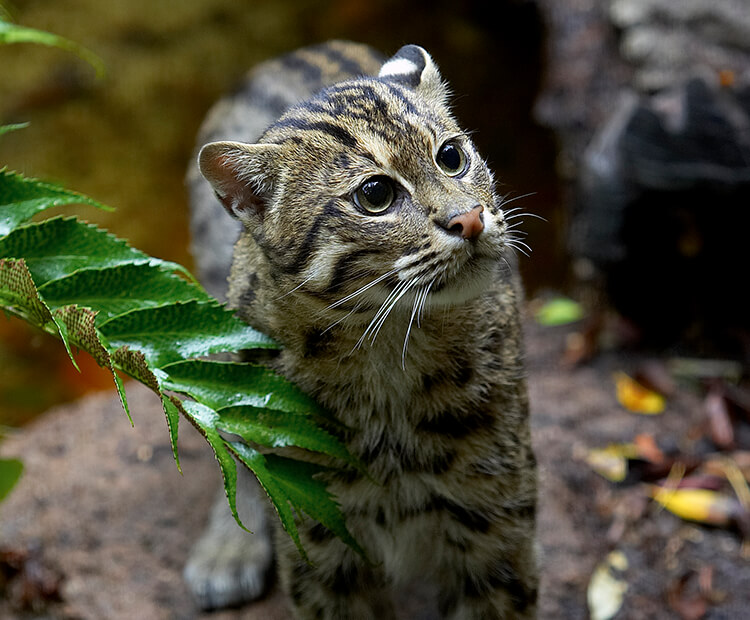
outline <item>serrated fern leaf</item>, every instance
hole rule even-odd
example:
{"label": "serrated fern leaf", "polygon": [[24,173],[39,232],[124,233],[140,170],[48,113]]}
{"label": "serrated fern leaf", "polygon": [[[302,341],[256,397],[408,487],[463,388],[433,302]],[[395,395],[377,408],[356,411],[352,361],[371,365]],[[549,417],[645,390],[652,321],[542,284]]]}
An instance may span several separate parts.
{"label": "serrated fern leaf", "polygon": [[32,277],[23,259],[0,258],[0,304],[18,316],[43,329],[51,331],[53,325],[56,333],[62,341],[73,365],[78,369],[70,348],[67,327],[56,320],[51,313],[49,308],[38,294]]}
{"label": "serrated fern leaf", "polygon": [[106,342],[95,327],[96,312],[88,308],[69,305],[55,310],[54,315],[60,325],[62,325],[68,339],[74,344],[90,353],[101,367],[108,369],[111,373],[122,405],[132,426],[133,422],[130,412],[123,383],[121,379],[115,371],[115,367]]}
{"label": "serrated fern leaf", "polygon": [[182,473],[179,459],[178,446],[178,430],[180,410],[168,395],[162,393],[161,396],[162,405],[167,422],[173,454],[178,470]]}
{"label": "serrated fern leaf", "polygon": [[160,269],[154,269],[152,264],[121,264],[110,268],[80,270],[70,275],[47,283],[39,287],[39,291],[49,306],[53,308],[68,305],[72,303],[97,308],[97,324],[135,309],[151,308],[176,303],[196,300],[207,301],[211,299],[205,291],[193,282],[189,282],[171,272]]}
{"label": "serrated fern leaf", "polygon": [[217,409],[245,405],[262,408],[266,408],[295,413],[316,413],[322,416],[324,412],[315,401],[268,368],[261,365],[242,363],[231,363],[213,360],[187,360],[163,366],[166,375],[165,386],[169,389],[184,393]]}
{"label": "serrated fern leaf", "polygon": [[227,442],[228,446],[237,457],[254,472],[260,483],[271,499],[285,529],[293,539],[302,555],[307,558],[299,537],[295,521],[306,514],[325,526],[363,557],[367,556],[349,531],[341,514],[339,507],[319,476],[328,470],[321,466],[272,454],[263,454],[244,443],[234,442]]}
{"label": "serrated fern leaf", "polygon": [[230,509],[235,520],[240,526],[246,529],[239,517],[236,504],[236,490],[237,474],[235,460],[227,448],[225,440],[221,436],[217,427],[217,423],[219,419],[218,413],[209,407],[200,403],[192,401],[179,401],[175,399],[173,403],[176,407],[181,408],[187,417],[204,437],[211,447],[221,470],[225,490]]}
{"label": "serrated fern leaf", "polygon": [[[37,213],[55,206],[59,206],[71,204],[88,204],[104,210],[112,209],[81,194],[63,188],[57,185],[22,176],[6,169],[0,169],[0,237],[4,236],[20,224],[29,220]],[[6,126],[7,131],[20,126]],[[13,208],[3,208],[11,204]]]}
{"label": "serrated fern leaf", "polygon": [[151,366],[158,367],[181,360],[218,353],[235,351],[245,348],[277,348],[276,344],[268,337],[250,328],[214,301],[191,301],[185,303],[179,302],[159,307],[132,311],[117,316],[101,324],[99,329],[113,346],[124,346],[141,351]]}
{"label": "serrated fern leaf", "polygon": [[[23,257],[38,287],[47,282],[65,277],[81,269],[101,269],[125,265],[146,265],[187,274],[183,266],[151,257],[144,253],[131,247],[123,240],[92,225],[81,222],[73,218],[55,217],[37,224],[28,224],[15,229],[0,239],[0,257]],[[0,214],[15,210],[15,205],[11,208],[0,206]],[[0,192],[2,192],[2,179],[0,179]]]}
{"label": "serrated fern leaf", "polygon": [[0,307],[61,338],[70,354],[71,345],[88,351],[100,365],[110,370],[124,409],[130,415],[120,372],[139,380],[155,392],[161,400],[175,459],[179,468],[177,443],[179,415],[183,415],[201,432],[214,451],[221,470],[230,507],[239,524],[236,503],[236,458],[255,472],[276,507],[285,528],[301,548],[293,516],[304,513],[316,519],[360,552],[347,530],[337,505],[317,476],[324,468],[268,454],[263,456],[247,445],[225,439],[226,434],[269,449],[294,447],[314,451],[339,459],[346,467],[362,469],[331,429],[340,430],[313,401],[283,378],[262,366],[198,359],[212,354],[247,349],[278,349],[278,344],[245,324],[211,298],[181,266],[151,257],[104,231],[71,218],[55,217],[39,223],[29,221],[34,215],[55,204],[96,203],[85,196],[6,172],[0,173]]}

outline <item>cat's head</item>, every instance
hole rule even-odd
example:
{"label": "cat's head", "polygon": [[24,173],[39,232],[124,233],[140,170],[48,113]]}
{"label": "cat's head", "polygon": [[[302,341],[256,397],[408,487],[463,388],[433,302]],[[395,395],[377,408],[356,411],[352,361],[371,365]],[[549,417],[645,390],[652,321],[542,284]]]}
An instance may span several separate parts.
{"label": "cat's head", "polygon": [[309,295],[341,309],[393,306],[411,308],[460,304],[483,293],[501,263],[507,245],[505,221],[489,170],[466,133],[459,128],[448,107],[449,92],[430,56],[420,46],[406,46],[382,66],[378,77],[363,77],[339,83],[290,109],[263,134],[258,144],[218,142],[205,145],[199,156],[200,168],[231,215],[241,220],[267,258],[281,288],[296,295]]}

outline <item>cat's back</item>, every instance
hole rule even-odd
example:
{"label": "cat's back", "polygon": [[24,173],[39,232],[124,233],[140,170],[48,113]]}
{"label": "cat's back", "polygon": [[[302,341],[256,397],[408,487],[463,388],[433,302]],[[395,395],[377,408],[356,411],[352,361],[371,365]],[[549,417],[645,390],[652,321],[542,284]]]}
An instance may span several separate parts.
{"label": "cat's back", "polygon": [[[196,143],[198,148],[209,142],[229,139],[252,143],[290,107],[309,98],[326,86],[357,76],[376,74],[385,59],[380,53],[366,45],[345,41],[335,40],[302,48],[282,56],[265,61],[249,71],[235,90],[214,104],[200,128]],[[186,175],[190,201],[191,249],[199,278],[209,292],[221,299],[225,298],[234,244],[241,230],[239,222],[231,218],[216,199],[210,185],[200,174],[194,157]]]}

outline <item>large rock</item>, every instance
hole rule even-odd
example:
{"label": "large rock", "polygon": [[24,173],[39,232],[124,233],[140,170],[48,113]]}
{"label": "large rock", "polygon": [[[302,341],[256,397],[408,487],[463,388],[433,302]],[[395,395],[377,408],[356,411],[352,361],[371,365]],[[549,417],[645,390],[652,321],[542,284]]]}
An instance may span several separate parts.
{"label": "large rock", "polygon": [[[180,425],[180,459],[183,475],[177,470],[169,443],[166,423],[157,398],[144,387],[129,383],[128,393],[135,426],[131,426],[114,393],[98,394],[49,412],[33,426],[24,429],[1,443],[2,455],[22,458],[26,468],[18,487],[0,507],[0,547],[14,549],[38,548],[39,561],[45,570],[61,577],[60,594],[63,603],[51,606],[49,618],[92,620],[202,618],[180,576],[192,542],[202,528],[220,480],[219,470],[204,439],[187,422]],[[239,617],[274,620],[288,617],[278,597],[272,597],[249,612],[224,612],[207,616],[214,620],[232,620]],[[19,612],[8,599],[0,601],[0,618],[14,618]]]}

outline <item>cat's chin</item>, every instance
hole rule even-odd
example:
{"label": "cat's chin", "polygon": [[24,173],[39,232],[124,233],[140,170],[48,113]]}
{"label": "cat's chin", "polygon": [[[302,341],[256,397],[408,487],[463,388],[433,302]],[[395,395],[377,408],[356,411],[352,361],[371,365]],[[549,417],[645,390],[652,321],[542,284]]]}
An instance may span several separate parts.
{"label": "cat's chin", "polygon": [[470,269],[465,269],[438,290],[433,290],[427,301],[428,306],[434,308],[440,308],[461,306],[485,294],[490,286],[497,279],[495,273],[499,266],[496,259],[482,258],[473,262]]}

